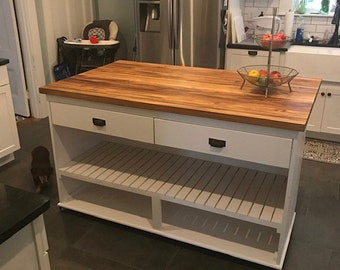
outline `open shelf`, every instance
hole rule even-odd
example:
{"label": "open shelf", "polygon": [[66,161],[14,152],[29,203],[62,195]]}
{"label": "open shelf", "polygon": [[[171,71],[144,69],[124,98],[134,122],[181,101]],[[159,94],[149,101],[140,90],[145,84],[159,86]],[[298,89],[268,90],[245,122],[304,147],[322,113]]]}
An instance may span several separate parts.
{"label": "open shelf", "polygon": [[130,192],[150,197],[157,197],[163,201],[167,201],[196,208],[274,228],[279,228],[282,222],[283,210],[286,188],[286,177],[279,175],[192,158],[135,147],[107,142],[102,142],[76,158],[67,165],[59,169],[60,175],[83,181]]}
{"label": "open shelf", "polygon": [[[68,193],[67,198],[63,200],[57,205],[63,208],[81,212],[87,214],[97,217],[140,229],[152,228],[151,198],[119,190],[99,185],[88,183],[74,179],[63,177],[60,181]],[[70,188],[68,191],[67,187],[71,187],[78,186],[75,188]]]}
{"label": "open shelf", "polygon": [[[63,201],[58,204],[60,207],[69,209],[132,227],[191,244],[196,245],[275,268],[283,267],[276,261],[280,236],[276,229],[240,220],[223,215],[167,201],[160,200],[161,206],[161,225],[158,227],[154,225],[158,217],[153,217],[153,207],[151,198],[146,196],[79,180],[62,176],[60,184],[69,191]],[[290,227],[292,228],[293,220]]]}
{"label": "open shelf", "polygon": [[[251,223],[209,212],[198,209],[193,209],[189,207],[167,202],[163,202],[162,209],[163,222],[161,234],[182,241],[234,256],[243,259],[268,266],[274,268],[281,269],[283,264],[283,260],[277,261],[278,247],[280,238],[280,234],[276,232],[276,230],[272,228]],[[284,257],[287,251],[289,239],[291,234],[294,221],[294,218],[289,225],[288,239],[287,237],[283,251]]]}

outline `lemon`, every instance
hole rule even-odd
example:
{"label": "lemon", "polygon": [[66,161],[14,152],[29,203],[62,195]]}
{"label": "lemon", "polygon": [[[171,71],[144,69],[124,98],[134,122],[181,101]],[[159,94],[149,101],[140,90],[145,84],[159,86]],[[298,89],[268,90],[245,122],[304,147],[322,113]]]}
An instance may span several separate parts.
{"label": "lemon", "polygon": [[248,73],[248,81],[253,82],[253,83],[257,82],[258,79],[260,74],[259,71],[254,69],[255,70],[250,70]]}

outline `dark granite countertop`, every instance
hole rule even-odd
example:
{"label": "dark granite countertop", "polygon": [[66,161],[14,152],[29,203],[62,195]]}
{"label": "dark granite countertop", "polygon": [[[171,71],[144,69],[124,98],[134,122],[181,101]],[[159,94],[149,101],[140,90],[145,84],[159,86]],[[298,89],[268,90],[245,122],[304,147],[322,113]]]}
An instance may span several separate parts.
{"label": "dark granite countertop", "polygon": [[[264,47],[258,45],[255,39],[251,38],[247,39],[246,39],[239,43],[231,43],[227,44],[227,48],[240,49],[251,50],[255,50],[268,51],[268,49],[262,48]],[[288,44],[281,48],[275,49],[272,50],[274,51],[282,51],[284,52],[288,50],[291,44],[289,42]]]}
{"label": "dark granite countertop", "polygon": [[5,65],[9,63],[9,60],[4,58],[0,58],[0,66]]}
{"label": "dark granite countertop", "polygon": [[6,185],[0,183],[0,244],[4,242],[21,229],[49,209],[50,203],[49,199],[42,195],[30,192],[23,191],[23,190]]}

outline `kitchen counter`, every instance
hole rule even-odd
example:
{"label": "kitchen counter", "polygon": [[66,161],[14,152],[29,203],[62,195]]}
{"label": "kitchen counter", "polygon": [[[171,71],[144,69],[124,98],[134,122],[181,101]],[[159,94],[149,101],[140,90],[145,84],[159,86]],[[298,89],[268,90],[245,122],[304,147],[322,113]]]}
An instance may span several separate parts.
{"label": "kitchen counter", "polygon": [[28,192],[6,185],[0,184],[0,220],[1,218],[0,227],[0,245],[20,230],[39,216],[49,209],[49,198],[34,193]]}
{"label": "kitchen counter", "polygon": [[[247,39],[246,39],[239,43],[231,43],[227,44],[227,48],[236,49],[255,50],[268,51],[268,49],[262,48],[264,47],[258,45],[255,39],[251,38]],[[274,49],[273,50],[273,51],[280,52],[286,52],[289,48],[291,44],[292,43],[289,43],[284,46],[280,48]]]}
{"label": "kitchen counter", "polygon": [[4,184],[0,184],[0,255],[0,269],[5,270],[19,269],[23,267],[29,270],[50,270],[50,266],[48,254],[48,246],[43,217],[43,213],[49,209],[49,199],[39,194],[24,191]]}
{"label": "kitchen counter", "polygon": [[242,79],[238,73],[234,71],[186,67],[125,61],[121,60],[82,74],[68,78],[40,88],[40,92],[45,94],[132,107],[169,112],[236,122],[301,131],[305,130],[309,115],[315,99],[321,80],[301,77],[296,77],[291,83],[293,91],[289,92],[288,85],[283,85],[269,92],[269,97],[265,98],[264,91],[248,83],[241,89]]}
{"label": "kitchen counter", "polygon": [[8,59],[0,58],[0,66],[5,65],[9,63],[9,60]]}

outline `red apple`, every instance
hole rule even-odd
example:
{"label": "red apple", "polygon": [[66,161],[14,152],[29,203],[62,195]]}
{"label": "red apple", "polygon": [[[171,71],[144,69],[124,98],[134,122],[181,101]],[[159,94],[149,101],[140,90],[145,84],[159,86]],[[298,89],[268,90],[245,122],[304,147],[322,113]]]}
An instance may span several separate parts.
{"label": "red apple", "polygon": [[282,81],[282,74],[278,71],[274,71],[270,72],[270,82],[276,85],[281,85]]}
{"label": "red apple", "polygon": [[274,35],[274,39],[276,37],[278,39],[282,40],[286,40],[286,35],[282,32],[278,32],[278,33]]}
{"label": "red apple", "polygon": [[99,42],[99,40],[97,36],[91,36],[89,39],[91,43],[95,44]]}
{"label": "red apple", "polygon": [[272,35],[270,34],[263,34],[261,40],[261,46],[266,47],[268,47],[270,43],[269,44],[270,40],[272,40]]}
{"label": "red apple", "polygon": [[267,76],[267,70],[262,69],[260,70],[259,71],[259,75],[260,77],[264,77]]}

